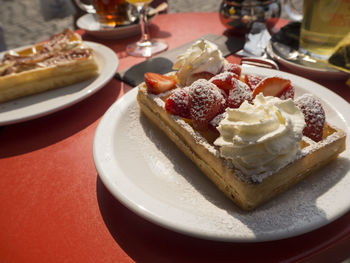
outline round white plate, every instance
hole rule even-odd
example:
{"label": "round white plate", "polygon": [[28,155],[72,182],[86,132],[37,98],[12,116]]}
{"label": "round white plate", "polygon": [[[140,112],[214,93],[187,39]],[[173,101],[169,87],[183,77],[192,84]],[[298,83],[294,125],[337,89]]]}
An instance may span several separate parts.
{"label": "round white plate", "polygon": [[[0,126],[26,121],[47,115],[56,112],[79,102],[95,93],[105,85],[114,75],[116,73],[119,62],[117,55],[109,48],[103,45],[93,42],[85,41],[86,44],[94,50],[99,69],[99,75],[95,78],[62,88],[52,90],[22,98],[4,103],[0,103]],[[4,53],[0,54],[1,59]]]}
{"label": "round white plate", "polygon": [[80,29],[84,29],[87,33],[96,37],[104,39],[119,39],[128,37],[136,35],[140,33],[140,25],[137,23],[133,23],[129,25],[122,26],[111,29],[105,29],[101,30],[99,22],[96,20],[93,14],[86,14],[82,16],[77,20],[77,25]]}
{"label": "round white plate", "polygon": [[[167,136],[140,113],[136,99],[137,87],[121,98],[106,112],[97,128],[93,145],[93,154],[96,167],[102,181],[112,194],[126,206],[141,216],[157,224],[180,233],[205,239],[241,242],[255,242],[282,239],[302,234],[328,224],[348,211],[350,207],[350,149],[341,154],[339,158],[285,193],[252,212],[242,212],[211,183],[206,177],[170,140]],[[324,87],[308,80],[294,75],[267,69],[247,67],[243,69],[243,73],[257,73],[264,76],[278,75],[290,79],[296,87],[296,96],[309,92],[321,97],[327,116],[327,120],[350,134],[350,106],[346,101]],[[350,146],[350,140],[348,136],[346,145]]]}

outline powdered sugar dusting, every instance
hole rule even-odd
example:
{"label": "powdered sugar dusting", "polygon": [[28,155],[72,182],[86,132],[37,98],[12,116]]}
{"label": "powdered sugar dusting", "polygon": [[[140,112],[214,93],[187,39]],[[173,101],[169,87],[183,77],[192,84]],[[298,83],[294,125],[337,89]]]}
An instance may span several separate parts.
{"label": "powdered sugar dusting", "polygon": [[[173,119],[191,135],[194,139],[196,143],[200,144],[208,150],[208,152],[219,158],[220,155],[219,152],[215,146],[207,142],[205,138],[202,137],[200,133],[193,129],[193,127],[186,122],[179,116],[171,115]],[[303,136],[303,140],[309,145],[303,149],[296,155],[294,160],[297,160],[323,146],[332,142],[333,141],[339,139],[338,134],[334,133],[329,136],[321,141],[317,143],[305,136]],[[236,169],[237,173],[236,174],[241,180],[246,182],[261,183],[264,179],[279,171],[277,170],[272,170],[262,173],[254,175],[249,177],[245,175],[240,171]],[[236,79],[232,79],[234,80],[236,89],[232,90],[239,90],[235,99],[242,99],[242,94],[247,93],[248,100],[252,98],[251,95],[252,93],[248,85],[241,81]],[[210,88],[211,83],[204,79],[200,79],[193,83],[188,89],[193,89],[192,92],[197,92],[201,96],[203,100],[208,98],[208,96],[203,95],[202,87],[208,85]],[[164,102],[162,98],[166,95],[162,94],[156,95],[152,94],[148,94],[158,105],[164,109]],[[216,116],[210,121],[210,125],[217,127],[219,123],[224,117],[226,113],[223,113]],[[314,102],[314,95],[304,94],[301,99],[308,101],[308,96],[310,96]],[[166,94],[168,96],[172,94],[178,90],[183,88],[177,88]],[[233,168],[232,162],[228,160],[226,162],[227,166]],[[315,107],[314,103],[308,103],[309,107]],[[219,96],[222,96],[221,92]],[[214,100],[214,98],[209,98]],[[230,93],[231,96],[231,90]]]}
{"label": "powdered sugar dusting", "polygon": [[236,79],[232,79],[233,85],[233,90],[232,88],[229,92],[228,101],[228,106],[232,108],[237,108],[245,101],[251,102],[253,98],[252,97],[252,92],[248,85],[241,81]]}
{"label": "powdered sugar dusting", "polygon": [[259,84],[262,79],[263,78],[257,75],[247,74],[245,76],[245,81],[248,85],[252,91],[253,91],[258,84]]}
{"label": "powdered sugar dusting", "polygon": [[193,83],[190,87],[189,97],[190,115],[194,127],[199,130],[206,130],[210,121],[225,108],[226,100],[221,90],[215,85],[204,79],[199,79]]}
{"label": "powdered sugar dusting", "polygon": [[[224,100],[223,96],[219,89],[213,84],[203,79],[199,79],[192,84],[190,88],[190,94],[191,116],[200,121],[207,121],[207,112],[209,107],[214,104],[219,103]],[[202,103],[196,103],[200,101]],[[217,114],[214,115],[213,117]]]}
{"label": "powdered sugar dusting", "polygon": [[320,141],[322,138],[322,133],[325,121],[325,113],[321,103],[318,98],[311,94],[304,94],[296,99],[295,101],[297,105],[303,113],[305,118],[306,126],[303,132],[303,134],[309,137],[315,141]]}
{"label": "powdered sugar dusting", "polygon": [[223,112],[225,113],[222,113],[213,118],[210,122],[210,124],[214,127],[218,127],[219,123],[227,116],[227,112]]}
{"label": "powdered sugar dusting", "polygon": [[[150,123],[139,111],[137,104],[133,102],[127,109],[122,111],[119,115],[124,116],[118,125],[118,130],[113,147],[119,158],[124,155],[125,160],[133,160],[140,173],[130,171],[130,163],[122,162],[117,163],[128,177],[139,190],[138,194],[142,195],[138,204],[146,211],[150,211],[156,218],[163,218],[163,225],[171,225],[173,229],[186,232],[190,229],[191,233],[201,237],[235,241],[264,241],[288,237],[307,232],[329,222],[329,215],[334,215],[340,207],[344,207],[349,202],[347,193],[350,186],[350,155],[348,151],[341,155],[342,157],[296,186],[292,189],[252,212],[246,213],[241,211],[214,186],[196,167],[193,163],[182,154],[159,129]],[[124,143],[126,147],[121,151]],[[133,198],[130,192],[129,198]],[[154,203],[150,207],[149,202]]]}
{"label": "powdered sugar dusting", "polygon": [[238,75],[234,73],[226,71],[225,72],[218,74],[213,77],[208,81],[211,82],[212,82],[216,80],[225,81],[230,78],[238,78]]}
{"label": "powdered sugar dusting", "polygon": [[188,94],[189,92],[189,87],[183,87],[185,88],[181,88],[175,89],[171,96],[171,97],[177,104],[181,104],[186,105],[188,104],[188,97],[182,95],[183,93]]}
{"label": "powdered sugar dusting", "polygon": [[294,99],[294,93],[295,95],[294,89],[293,87],[288,89],[279,97],[283,100],[290,99],[288,98]]}
{"label": "powdered sugar dusting", "polygon": [[162,99],[162,98],[158,96],[154,96],[153,99],[159,107],[164,108],[165,107],[165,103]]}
{"label": "powdered sugar dusting", "polygon": [[214,156],[219,157],[219,153],[218,151],[212,144],[208,143],[206,139],[197,131],[196,131],[187,123],[180,117],[178,116],[172,115],[172,118],[182,127],[189,133],[196,143],[201,145],[207,149],[209,153],[213,154]]}

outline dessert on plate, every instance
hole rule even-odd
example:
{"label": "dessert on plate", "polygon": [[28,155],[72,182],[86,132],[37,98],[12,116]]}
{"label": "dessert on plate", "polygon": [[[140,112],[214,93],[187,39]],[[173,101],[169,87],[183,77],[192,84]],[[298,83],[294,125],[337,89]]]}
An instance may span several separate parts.
{"label": "dessert on plate", "polygon": [[5,53],[0,63],[0,103],[8,101],[22,97],[73,84],[92,78],[98,74],[98,67],[93,50],[84,44],[80,36],[72,31],[68,29],[60,33],[52,36],[48,40],[23,49],[15,50],[11,50]]}
{"label": "dessert on plate", "polygon": [[163,131],[203,172],[224,194],[243,210],[252,210],[290,188],[305,177],[337,157],[345,148],[346,134],[340,129],[328,123],[320,100],[312,94],[306,94],[294,99],[294,87],[290,80],[275,76],[263,76],[251,74],[242,74],[241,66],[228,63],[214,44],[201,39],[182,55],[174,65],[175,71],[165,75],[145,73],[145,82],[139,85],[137,98],[141,111]]}

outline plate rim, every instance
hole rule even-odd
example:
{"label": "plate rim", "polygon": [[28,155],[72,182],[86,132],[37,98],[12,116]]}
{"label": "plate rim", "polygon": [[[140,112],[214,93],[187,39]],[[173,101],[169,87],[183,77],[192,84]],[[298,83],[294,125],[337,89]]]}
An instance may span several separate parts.
{"label": "plate rim", "polygon": [[[330,219],[327,215],[327,220],[318,220],[319,222],[300,227],[297,230],[293,229],[292,233],[287,229],[283,234],[279,233],[278,235],[271,236],[271,233],[265,236],[251,237],[233,236],[225,235],[227,236],[216,235],[203,231],[194,230],[186,226],[181,226],[174,224],[159,216],[153,211],[148,211],[142,204],[138,204],[124,193],[118,192],[115,185],[110,182],[111,178],[100,159],[101,150],[99,146],[99,140],[103,139],[106,140],[106,135],[102,136],[104,127],[109,122],[110,124],[112,115],[117,111],[120,110],[120,107],[130,105],[136,101],[137,88],[134,88],[118,100],[109,108],[101,119],[95,132],[93,143],[93,157],[96,169],[101,180],[112,195],[132,211],[138,215],[156,224],[179,233],[194,237],[209,240],[229,242],[237,242],[248,243],[255,242],[274,241],[293,237],[313,231],[332,222],[343,215],[350,210],[350,204],[335,215],[332,215]],[[277,71],[268,69],[263,69],[259,68],[261,71],[294,78],[301,79],[308,82],[312,82],[319,87],[322,87],[327,94],[327,98],[331,100],[336,99],[343,106],[350,108],[349,103],[332,91],[317,83],[302,77],[290,73]],[[345,118],[344,122],[349,131],[350,118]],[[119,168],[118,174],[123,174],[124,172]],[[244,74],[246,70],[252,70],[252,67],[243,70]],[[107,152],[106,147],[102,151]],[[349,170],[345,176],[349,176]],[[339,109],[335,111],[339,113]],[[117,122],[117,118],[113,120]],[[328,104],[330,103],[326,100],[325,100]]]}
{"label": "plate rim", "polygon": [[[0,115],[0,126],[9,125],[23,122],[43,117],[62,110],[74,105],[83,100],[89,97],[105,86],[113,77],[117,70],[119,65],[119,61],[118,57],[114,51],[108,47],[102,44],[90,41],[82,41],[96,52],[101,54],[103,59],[99,64],[99,60],[98,62],[100,67],[104,64],[110,64],[114,66],[108,68],[105,66],[101,69],[99,68],[99,72],[98,76],[89,83],[78,92],[81,94],[70,97],[68,101],[59,103],[58,106],[51,106],[43,109],[43,110],[32,113],[5,119],[6,120],[1,119],[2,112]],[[38,94],[34,94],[27,97],[20,98],[9,102],[5,102],[4,104],[9,103],[16,103],[22,100],[30,100],[30,97],[40,95]],[[78,83],[71,85],[66,86],[62,88],[69,88],[70,86],[81,85],[85,85],[83,80],[81,83]],[[15,49],[15,50],[19,50],[24,48],[27,46],[23,46]],[[0,52],[0,57],[7,52],[8,51]],[[85,89],[88,89],[84,92],[80,92]],[[53,92],[49,90],[48,92]]]}

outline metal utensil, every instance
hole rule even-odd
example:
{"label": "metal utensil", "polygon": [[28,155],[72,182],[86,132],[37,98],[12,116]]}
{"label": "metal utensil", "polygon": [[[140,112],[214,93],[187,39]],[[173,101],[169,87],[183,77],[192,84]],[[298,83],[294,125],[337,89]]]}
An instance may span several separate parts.
{"label": "metal utensil", "polygon": [[259,57],[242,57],[241,60],[241,64],[244,65],[262,67],[272,69],[279,70],[277,63],[270,59]]}

